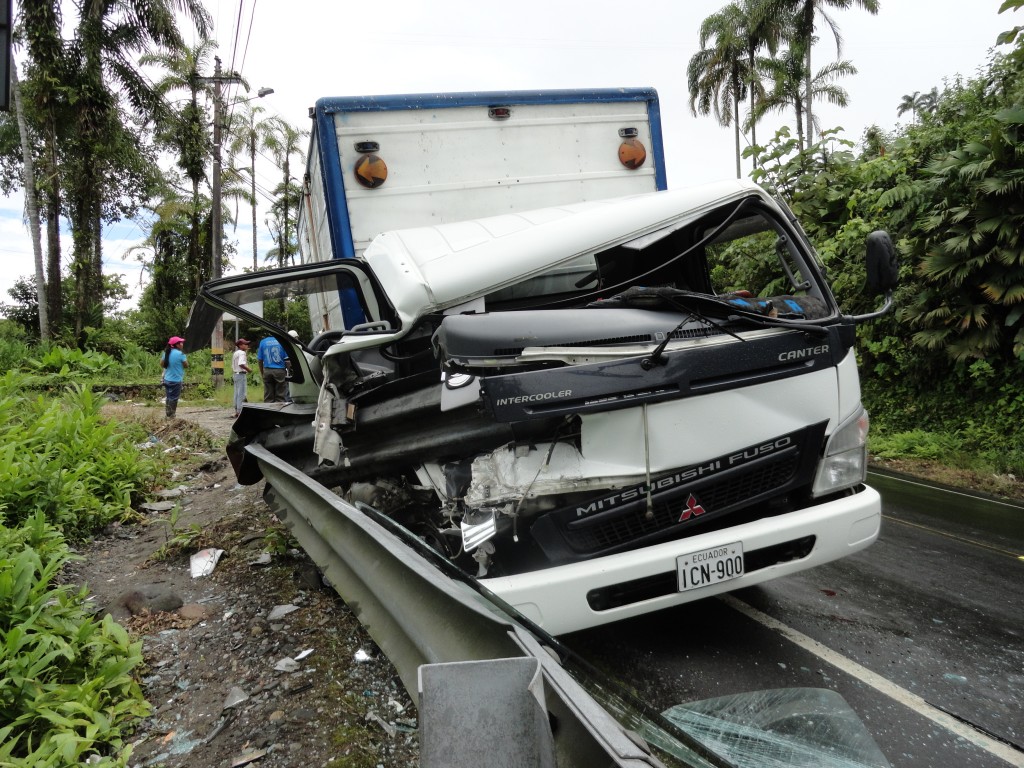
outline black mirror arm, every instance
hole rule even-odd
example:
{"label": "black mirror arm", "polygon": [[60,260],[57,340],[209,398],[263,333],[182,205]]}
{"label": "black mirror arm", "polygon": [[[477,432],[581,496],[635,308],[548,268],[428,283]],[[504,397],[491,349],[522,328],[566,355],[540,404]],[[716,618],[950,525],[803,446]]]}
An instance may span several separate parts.
{"label": "black mirror arm", "polygon": [[882,307],[878,310],[874,312],[858,315],[847,315],[843,317],[844,321],[855,324],[861,323],[876,319],[886,314],[891,311],[893,303],[893,292],[890,290],[885,293],[885,301]]}

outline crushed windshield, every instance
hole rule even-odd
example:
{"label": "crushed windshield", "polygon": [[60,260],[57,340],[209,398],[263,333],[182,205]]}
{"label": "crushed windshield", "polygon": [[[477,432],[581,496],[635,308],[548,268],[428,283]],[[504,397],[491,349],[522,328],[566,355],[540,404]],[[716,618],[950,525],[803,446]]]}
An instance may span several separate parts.
{"label": "crushed windshield", "polygon": [[721,208],[694,221],[682,219],[647,234],[576,258],[553,269],[487,295],[487,310],[550,308],[585,305],[606,307],[625,306],[698,311],[724,317],[723,310],[777,319],[818,319],[830,315],[830,300],[821,287],[808,278],[811,273],[786,228],[770,213],[746,199]]}

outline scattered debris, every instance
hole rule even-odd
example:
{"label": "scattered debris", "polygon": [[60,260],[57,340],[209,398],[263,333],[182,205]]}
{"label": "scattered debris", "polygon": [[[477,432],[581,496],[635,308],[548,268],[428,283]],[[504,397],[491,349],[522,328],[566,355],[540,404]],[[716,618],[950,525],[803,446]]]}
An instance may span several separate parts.
{"label": "scattered debris", "polygon": [[232,720],[234,713],[229,711],[224,713],[218,723],[206,738],[205,743],[209,744],[223,731]]}
{"label": "scattered debris", "polygon": [[201,621],[207,618],[210,612],[206,607],[194,603],[183,605],[177,609],[177,613],[183,620],[196,622]]}
{"label": "scattered debris", "polygon": [[183,496],[188,489],[187,486],[179,486],[175,488],[162,489],[157,491],[153,494],[160,498],[167,499],[177,498]]}
{"label": "scattered debris", "polygon": [[249,699],[249,695],[238,686],[233,686],[229,691],[228,695],[221,709],[226,710],[233,708]]}
{"label": "scattered debris", "polygon": [[387,733],[389,737],[394,738],[397,733],[396,727],[381,718],[373,712],[368,712],[366,716],[366,720],[376,722]]}
{"label": "scattered debris", "polygon": [[286,657],[278,661],[274,667],[275,671],[289,673],[297,672],[301,666],[294,658]]}
{"label": "scattered debris", "polygon": [[286,605],[276,605],[270,612],[268,619],[270,621],[274,621],[284,617],[293,612],[299,610],[298,606],[291,604]]}
{"label": "scattered debris", "polygon": [[177,506],[177,502],[165,501],[159,501],[157,502],[145,502],[139,505],[140,510],[152,513],[158,512],[169,511],[173,509]]}
{"label": "scattered debris", "polygon": [[231,763],[231,768],[239,768],[260,759],[268,753],[266,749],[248,751],[240,756],[233,759]]}
{"label": "scattered debris", "polygon": [[193,579],[210,575],[214,570],[216,565],[220,558],[224,554],[224,550],[212,548],[206,548],[192,555],[190,562],[191,574]]}
{"label": "scattered debris", "polygon": [[[284,530],[261,499],[261,484],[233,491],[233,473],[219,443],[209,462],[199,465],[204,446],[192,439],[191,411],[225,441],[233,419],[222,409],[178,409],[190,415],[165,424],[162,410],[150,406],[157,429],[146,426],[163,441],[153,452],[171,445],[178,434],[187,436],[165,487],[187,489],[181,497],[149,499],[179,510],[178,532],[203,531],[190,548],[179,548],[162,560],[149,557],[173,535],[160,524],[170,512],[146,513],[146,523],[125,522],[118,533],[114,528],[79,548],[82,558],[67,566],[67,582],[89,586],[95,598],[89,603],[105,611],[116,608],[134,640],[140,640],[146,664],[140,683],[152,709],[131,738],[131,768],[227,768],[231,766],[305,768],[340,765],[354,755],[366,756],[365,765],[413,768],[418,765],[415,707],[391,666],[344,603],[319,581],[307,583],[301,575],[316,572],[304,552],[273,551],[262,567],[250,563],[262,554],[268,531]],[[225,550],[212,573],[205,578],[191,578],[190,554],[207,546]],[[397,729],[392,739],[381,726],[364,719],[370,709]],[[279,604],[300,608],[271,623],[270,611]],[[374,664],[355,664],[353,654],[362,647],[374,655]],[[274,671],[277,660],[287,658],[294,673]],[[396,715],[391,699],[401,702],[413,716]],[[132,616],[128,603],[140,612]]]}

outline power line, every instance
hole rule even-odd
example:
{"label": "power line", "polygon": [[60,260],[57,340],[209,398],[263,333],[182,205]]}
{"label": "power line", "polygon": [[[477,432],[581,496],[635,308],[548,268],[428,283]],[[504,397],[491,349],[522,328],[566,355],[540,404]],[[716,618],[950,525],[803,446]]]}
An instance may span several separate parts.
{"label": "power line", "polygon": [[235,23],[233,34],[234,40],[232,46],[232,54],[230,70],[234,72],[237,58],[238,44],[240,36],[240,31],[241,21],[244,3],[244,0],[239,0],[238,14]]}

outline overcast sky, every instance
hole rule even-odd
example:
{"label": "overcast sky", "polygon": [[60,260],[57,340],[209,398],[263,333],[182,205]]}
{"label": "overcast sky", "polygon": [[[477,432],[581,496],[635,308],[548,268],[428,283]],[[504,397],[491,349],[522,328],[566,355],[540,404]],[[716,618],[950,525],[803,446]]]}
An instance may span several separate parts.
{"label": "overcast sky", "polygon": [[[599,0],[521,0],[514,3],[485,0],[376,0],[362,5],[331,0],[205,0],[213,16],[223,68],[239,70],[253,90],[270,86],[276,91],[259,102],[270,114],[279,114],[297,127],[309,129],[308,109],[318,98],[370,94],[638,86],[656,87],[661,103],[669,187],[678,187],[731,177],[735,173],[732,129],[720,127],[712,117],[692,117],[686,85],[686,65],[697,49],[700,21],[726,4],[725,0],[656,0],[630,5]],[[970,78],[984,64],[999,32],[1024,22],[1024,14],[996,14],[1002,0],[882,0],[878,16],[854,9],[832,13],[843,35],[842,57],[851,61],[860,73],[841,82],[851,96],[849,108],[816,107],[823,127],[842,127],[846,137],[856,142],[871,123],[890,131],[901,120],[896,111],[904,94],[927,91],[960,74]],[[19,196],[0,200],[0,302],[10,302],[7,290],[17,277],[34,274],[33,260]],[[105,272],[121,272],[137,296],[141,270],[132,249],[145,238],[144,224],[128,222],[109,228],[104,241]],[[835,40],[822,29],[814,54],[815,70],[836,56]],[[227,227],[227,238],[241,243],[236,269],[246,265],[252,230],[240,224],[236,232]],[[264,160],[257,174],[260,185],[269,190],[278,183],[277,170]],[[261,213],[259,231],[261,253],[271,246]],[[774,129],[759,128],[759,138],[766,139]],[[70,253],[70,238],[65,238],[65,261]],[[245,98],[241,90],[228,98]]]}

